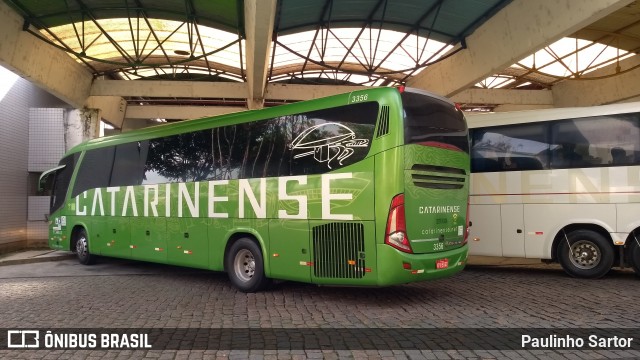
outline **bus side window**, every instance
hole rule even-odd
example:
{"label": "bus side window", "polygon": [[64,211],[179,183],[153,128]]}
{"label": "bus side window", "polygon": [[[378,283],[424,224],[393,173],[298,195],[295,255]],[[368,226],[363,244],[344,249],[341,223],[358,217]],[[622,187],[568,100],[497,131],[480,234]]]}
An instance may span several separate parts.
{"label": "bus side window", "polygon": [[135,142],[122,144],[116,146],[113,168],[110,181],[110,186],[130,186],[142,184],[144,173],[144,169],[148,151],[148,141]]}
{"label": "bus side window", "polygon": [[87,190],[98,188],[104,188],[109,186],[109,181],[112,169],[115,147],[109,146],[107,147],[94,149],[86,152],[80,164],[71,196],[74,197]]}

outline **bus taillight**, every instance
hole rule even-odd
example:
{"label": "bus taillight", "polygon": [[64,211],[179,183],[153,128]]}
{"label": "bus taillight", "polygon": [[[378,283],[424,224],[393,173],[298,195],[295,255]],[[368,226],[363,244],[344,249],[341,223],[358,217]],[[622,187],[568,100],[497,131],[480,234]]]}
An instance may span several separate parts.
{"label": "bus taillight", "polygon": [[386,228],[385,243],[401,251],[408,253],[413,253],[406,231],[406,227],[404,203],[404,194],[400,194],[395,196],[392,200],[389,212],[387,224]]}

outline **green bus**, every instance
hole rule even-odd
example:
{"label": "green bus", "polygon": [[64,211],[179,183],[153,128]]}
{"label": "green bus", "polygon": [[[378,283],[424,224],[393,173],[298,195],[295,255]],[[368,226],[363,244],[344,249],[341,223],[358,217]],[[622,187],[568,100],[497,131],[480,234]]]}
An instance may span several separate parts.
{"label": "green bus", "polygon": [[71,149],[55,168],[42,174],[40,181],[52,174],[49,244],[52,249],[73,250],[82,264],[91,264],[97,256],[124,258],[227,272],[233,285],[244,293],[262,290],[274,279],[349,286],[385,286],[445,277],[463,270],[467,257],[467,223],[470,160],[468,129],[462,111],[448,100],[422,91],[402,88],[377,88],[263,109],[156,126],[88,141]]}

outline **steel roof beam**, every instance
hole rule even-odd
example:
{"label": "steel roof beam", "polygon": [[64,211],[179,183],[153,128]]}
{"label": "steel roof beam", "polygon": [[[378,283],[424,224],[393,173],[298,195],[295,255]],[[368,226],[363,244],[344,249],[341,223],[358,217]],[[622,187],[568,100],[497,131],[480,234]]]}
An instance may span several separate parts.
{"label": "steel roof beam", "polygon": [[251,109],[259,108],[263,107],[264,97],[267,81],[267,73],[269,66],[276,9],[276,0],[244,0],[244,13],[246,40],[246,76],[248,87],[247,106]]}
{"label": "steel roof beam", "polygon": [[219,106],[196,106],[174,105],[128,105],[124,117],[127,119],[168,119],[172,120],[193,119],[220,115],[247,110],[245,107]]}
{"label": "steel roof beam", "polygon": [[587,74],[578,79],[569,79],[558,83],[552,88],[554,103],[555,107],[584,106],[590,106],[614,103],[631,99],[640,96],[640,56],[634,56],[629,58],[594,71]]}
{"label": "steel roof beam", "polygon": [[500,89],[467,89],[454,96],[451,98],[454,102],[464,104],[493,104],[534,105],[553,105],[553,96],[551,91],[545,90],[522,90]]}
{"label": "steel roof beam", "polygon": [[542,0],[536,1],[514,0],[466,38],[467,49],[459,52],[447,59],[430,66],[421,73],[407,81],[407,85],[431,91],[446,96],[452,96],[475,84],[483,79],[504,69],[547,45],[565,37],[632,2],[632,0],[586,0],[578,2],[571,0]]}
{"label": "steel roof beam", "polygon": [[247,92],[247,85],[244,83],[220,82],[183,81],[159,80],[142,80],[134,81],[106,80],[96,79],[91,89],[91,96],[119,96],[126,97],[130,96],[147,97],[161,97],[194,98],[202,97],[211,98],[225,98],[229,99],[246,98]]}

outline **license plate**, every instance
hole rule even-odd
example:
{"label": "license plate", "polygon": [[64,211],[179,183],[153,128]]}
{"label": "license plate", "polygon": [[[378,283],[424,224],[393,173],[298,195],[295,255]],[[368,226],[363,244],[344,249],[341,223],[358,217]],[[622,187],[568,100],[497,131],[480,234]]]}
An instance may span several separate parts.
{"label": "license plate", "polygon": [[446,258],[442,259],[440,259],[436,260],[436,269],[444,269],[448,268],[448,259]]}

